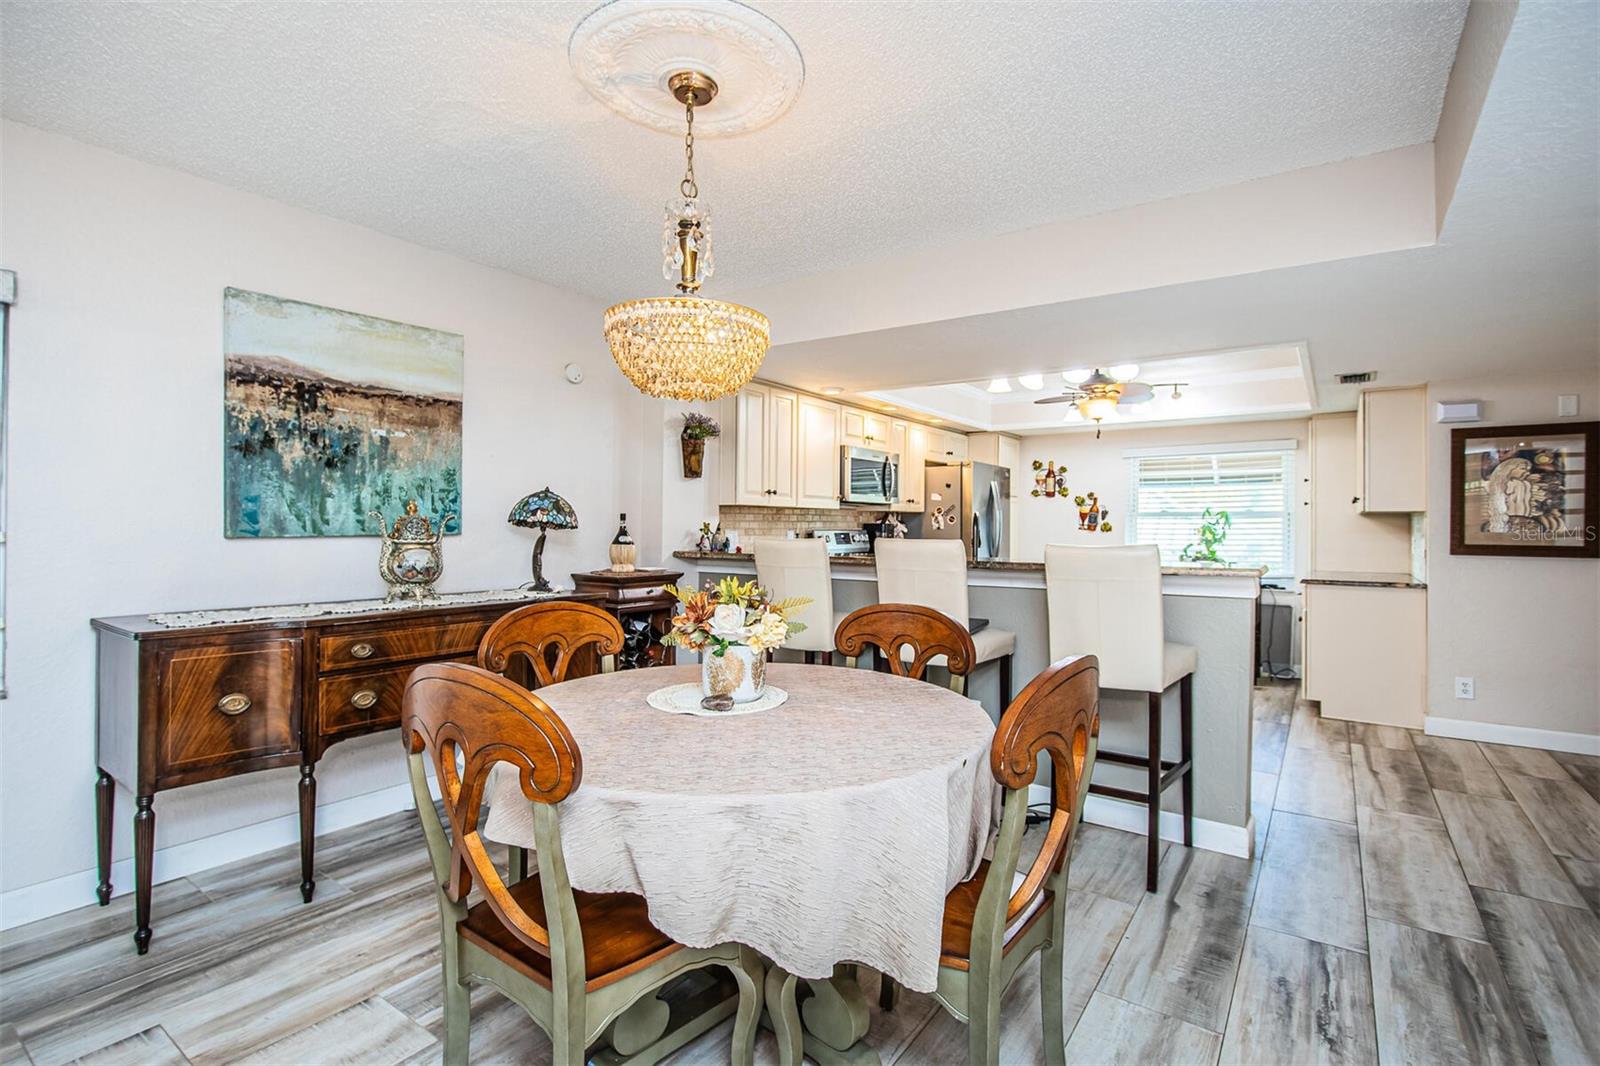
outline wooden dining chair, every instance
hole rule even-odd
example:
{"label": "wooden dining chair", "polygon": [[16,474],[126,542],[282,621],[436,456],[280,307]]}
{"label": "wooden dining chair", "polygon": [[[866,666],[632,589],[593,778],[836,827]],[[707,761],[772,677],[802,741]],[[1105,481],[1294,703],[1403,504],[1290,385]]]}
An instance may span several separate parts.
{"label": "wooden dining chair", "polygon": [[854,668],[860,656],[870,647],[876,652],[877,661],[893,673],[922,681],[929,666],[944,666],[949,672],[949,688],[964,696],[967,676],[976,665],[977,658],[972,638],[965,627],[937,610],[913,604],[888,603],[867,606],[852,612],[839,623],[834,638],[835,649],[846,657],[847,666]]}
{"label": "wooden dining chair", "polygon": [[[1003,713],[990,750],[992,776],[1004,787],[1003,812],[991,859],[981,862],[973,876],[946,894],[935,999],[955,1018],[969,1025],[969,1063],[997,1063],[1001,1001],[1007,987],[1030,955],[1042,951],[1040,988],[1045,1061],[1052,1066],[1064,1066],[1066,1035],[1063,1010],[1065,919],[1070,858],[1099,744],[1098,663],[1093,655],[1061,659],[1034,679]],[[1039,852],[1026,872],[1016,872],[1027,819],[1029,787],[1036,777],[1039,754],[1047,753],[1053,770],[1050,821]],[[767,1006],[775,1023],[781,1061],[798,1063],[802,1037],[794,1004],[795,981],[775,971],[768,977]]]}
{"label": "wooden dining chair", "polygon": [[[645,1037],[631,1040],[616,1025],[628,1009],[686,971],[720,965],[732,972],[739,990],[731,1060],[739,1066],[749,1066],[761,1006],[763,966],[753,949],[733,944],[693,949],[677,943],[651,925],[644,898],[628,893],[587,893],[570,888],[562,847],[558,804],[580,787],[582,756],[567,726],[540,697],[487,670],[464,664],[444,663],[421,666],[410,675],[402,702],[401,725],[417,807],[432,864],[441,921],[444,992],[444,1063],[465,1064],[469,1054],[470,984],[488,984],[524,1008],[551,1039],[554,1064],[576,1066],[587,1061],[587,1049],[610,1030],[611,1048],[626,1061],[655,1062],[710,1027],[698,1018],[661,1032],[659,1014]],[[538,873],[508,887],[490,861],[478,824],[491,767],[504,761],[518,771],[522,792],[533,805]],[[423,757],[431,758],[449,824],[448,836],[431,798]],[[468,895],[476,883],[484,899],[468,907]]]}
{"label": "wooden dining chair", "polygon": [[623,649],[624,637],[620,623],[610,614],[587,603],[558,601],[531,604],[509,612],[491,625],[480,642],[477,657],[479,667],[505,675],[519,659],[531,672],[527,688],[536,689],[565,680],[578,660],[577,654],[594,644],[602,674],[615,670],[615,655]]}
{"label": "wooden dining chair", "polygon": [[[580,660],[579,653],[593,646],[597,655],[601,674],[615,671],[615,657],[624,645],[624,634],[616,617],[587,603],[559,601],[531,604],[508,612],[491,625],[480,641],[476,660],[480,667],[505,676],[527,689],[537,689],[566,680]],[[528,875],[527,848],[512,846],[508,849],[508,879],[515,883]]]}

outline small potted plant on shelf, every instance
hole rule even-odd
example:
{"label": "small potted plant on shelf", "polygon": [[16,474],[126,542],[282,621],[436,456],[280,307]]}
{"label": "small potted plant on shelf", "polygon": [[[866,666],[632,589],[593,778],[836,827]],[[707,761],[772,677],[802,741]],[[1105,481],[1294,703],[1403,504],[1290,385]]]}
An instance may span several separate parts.
{"label": "small potted plant on shelf", "polygon": [[681,436],[683,475],[687,480],[702,478],[705,440],[720,437],[720,425],[708,415],[686,411]]}
{"label": "small potted plant on shelf", "polygon": [[1188,544],[1180,554],[1180,561],[1196,562],[1227,566],[1227,561],[1218,555],[1218,549],[1224,542],[1231,526],[1231,515],[1225,510],[1214,511],[1209,507],[1204,511],[1197,533],[1199,541]]}
{"label": "small potted plant on shelf", "polygon": [[811,602],[807,597],[774,601],[769,591],[752,582],[741,582],[737,577],[726,577],[705,591],[669,585],[664,589],[678,599],[678,611],[673,615],[671,631],[661,638],[661,643],[702,653],[702,688],[705,698],[726,697],[734,703],[747,703],[759,699],[765,686],[766,653],[784,645],[791,634],[804,630],[804,624],[792,620],[793,613]]}

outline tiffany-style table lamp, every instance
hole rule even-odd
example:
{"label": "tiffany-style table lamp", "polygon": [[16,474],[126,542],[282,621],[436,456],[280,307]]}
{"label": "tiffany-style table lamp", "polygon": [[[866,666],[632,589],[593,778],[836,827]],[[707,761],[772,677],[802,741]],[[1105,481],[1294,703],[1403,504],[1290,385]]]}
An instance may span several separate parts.
{"label": "tiffany-style table lamp", "polygon": [[578,529],[578,523],[576,515],[570,504],[548,487],[523,498],[512,508],[507,521],[513,525],[526,528],[535,528],[540,531],[532,553],[532,580],[521,587],[538,592],[554,592],[553,588],[546,580],[542,572],[542,556],[548,529]]}

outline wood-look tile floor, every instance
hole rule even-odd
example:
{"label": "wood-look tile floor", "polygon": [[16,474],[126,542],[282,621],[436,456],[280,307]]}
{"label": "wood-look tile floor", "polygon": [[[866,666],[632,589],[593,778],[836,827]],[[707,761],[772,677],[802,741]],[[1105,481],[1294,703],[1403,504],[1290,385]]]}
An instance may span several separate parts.
{"label": "wood-look tile floor", "polygon": [[[1506,748],[1324,720],[1286,684],[1257,688],[1254,783],[1259,855],[1254,862],[1168,845],[1162,855],[1160,892],[1144,893],[1142,838],[1086,824],[1072,864],[1064,995],[1071,1063],[1231,1063],[1600,1062],[1600,758]],[[317,900],[302,906],[295,848],[158,886],[153,951],[141,958],[131,951],[129,896],[0,934],[0,1063],[433,1063],[439,1061],[441,1017],[436,912],[420,830],[407,812],[321,839]],[[926,996],[905,992],[893,1013],[873,1009],[868,1039],[888,1065],[964,1061],[966,1032]],[[473,1062],[548,1063],[549,1043],[521,1010],[489,990],[474,994]],[[1001,1059],[1006,1063],[1042,1062],[1037,959],[1027,964],[1004,999]],[[728,1024],[679,1052],[679,1065],[727,1061]],[[762,1034],[757,1059],[776,1062],[771,1034]]]}

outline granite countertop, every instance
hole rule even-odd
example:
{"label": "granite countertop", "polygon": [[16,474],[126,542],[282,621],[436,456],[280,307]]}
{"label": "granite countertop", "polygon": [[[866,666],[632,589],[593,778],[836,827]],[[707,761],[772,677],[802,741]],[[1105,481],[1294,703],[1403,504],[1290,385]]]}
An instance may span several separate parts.
{"label": "granite countertop", "polygon": [[1322,571],[1313,573],[1302,579],[1302,584],[1359,587],[1426,589],[1427,583],[1415,580],[1409,573],[1395,572],[1356,572]]}
{"label": "granite countertop", "polygon": [[[1162,566],[1162,574],[1169,576],[1251,576],[1259,578],[1265,574],[1265,568],[1189,565],[1185,566]],[[977,560],[968,562],[969,569],[993,571],[1028,573],[1042,573],[1045,565],[1041,562]],[[694,550],[681,550],[673,553],[674,557],[685,561],[719,562],[754,560],[754,552],[717,552]],[[869,567],[875,565],[875,557],[870,554],[831,556],[830,562],[841,565]]]}

